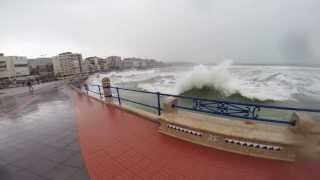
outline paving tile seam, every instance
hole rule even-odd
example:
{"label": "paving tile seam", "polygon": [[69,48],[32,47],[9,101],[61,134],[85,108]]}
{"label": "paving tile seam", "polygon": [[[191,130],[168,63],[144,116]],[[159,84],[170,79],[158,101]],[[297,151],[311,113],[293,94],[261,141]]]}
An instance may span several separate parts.
{"label": "paving tile seam", "polygon": [[[128,172],[142,178],[148,177],[150,175],[143,174],[139,174],[134,168],[130,167],[142,163],[142,159],[135,160],[141,156],[131,158],[124,152],[117,153],[112,151],[117,151],[120,147],[115,147],[109,154],[108,148],[101,146],[104,139],[108,139],[108,133],[113,137],[116,135],[120,135],[118,141],[121,143],[127,143],[133,151],[143,148],[142,156],[147,158],[152,157],[156,160],[165,161],[153,167],[145,168],[155,172],[153,178],[171,178],[175,177],[185,179],[198,179],[194,177],[206,179],[209,177],[220,179],[230,179],[235,178],[248,179],[256,179],[260,174],[262,178],[268,179],[267,175],[276,179],[286,179],[289,177],[292,179],[302,179],[302,177],[292,175],[298,171],[304,174],[308,177],[308,173],[305,166],[312,164],[316,167],[320,167],[319,162],[313,163],[308,162],[293,166],[270,160],[251,158],[244,156],[206,148],[179,140],[173,139],[166,136],[153,136],[152,130],[157,132],[157,127],[152,125],[146,124],[141,117],[136,117],[113,107],[107,105],[101,106],[87,97],[85,98],[75,95],[77,101],[78,124],[80,137],[81,151],[85,157],[101,152],[101,151],[111,158],[112,163],[116,162]],[[90,172],[92,168],[101,163],[91,158],[93,167],[87,162],[88,159],[84,158],[86,166],[93,179],[98,178],[103,178],[104,176],[98,172]],[[184,166],[178,170],[177,167],[183,163],[191,163],[196,164],[195,168],[191,172],[190,167]],[[310,175],[308,179],[319,179],[320,175],[317,171]],[[130,140],[134,140],[137,146],[132,146]],[[122,176],[114,172],[115,174],[114,179]],[[117,130],[110,130],[111,124]],[[183,155],[175,156],[180,151]],[[137,141],[137,138],[143,138],[143,140]],[[122,135],[118,131],[125,131]],[[171,165],[173,160],[178,161]],[[144,128],[150,128],[151,130],[144,130]],[[110,148],[115,145],[111,143]],[[114,158],[112,154],[118,155]],[[104,155],[101,154],[96,157],[103,156]],[[110,166],[106,163],[106,167]],[[103,131],[104,133],[99,132],[97,131]],[[127,150],[126,152],[132,153]]]}
{"label": "paving tile seam", "polygon": [[[33,174],[38,176],[42,178],[49,179],[51,179],[46,177],[41,174],[39,174],[35,172],[33,172],[33,170],[28,169],[30,168],[15,165],[15,163],[16,163],[21,160],[21,159],[13,162],[10,162],[6,165],[10,165],[18,168],[22,171],[26,171]],[[68,160],[63,161],[59,163],[57,163],[55,161],[48,159],[43,158],[43,160],[46,160],[57,164],[51,168],[46,171],[49,172],[54,169],[61,167],[61,165],[66,166],[68,166],[75,169],[79,170],[82,168],[78,168],[70,166],[64,163]]]}
{"label": "paving tile seam", "polygon": [[34,98],[31,96],[27,96],[23,97],[23,98],[21,102],[21,104],[19,104],[19,105],[15,107],[13,105],[12,109],[9,109],[9,111],[5,112],[7,115],[5,116],[10,116],[7,113],[16,113],[24,109],[26,106],[34,101]]}
{"label": "paving tile seam", "polygon": [[[142,178],[139,174],[137,174],[136,173],[130,170],[129,170],[129,168],[121,166],[124,168],[130,171],[129,172],[133,173],[133,174],[136,174],[137,176]],[[111,156],[112,159],[114,159],[117,162],[121,163],[121,162],[119,162],[119,160],[118,159],[114,159],[114,157]],[[153,174],[156,174],[157,172],[154,172]],[[117,156],[121,156],[121,154]],[[124,154],[125,152],[121,153]],[[140,161],[142,161],[142,159]],[[127,152],[127,151],[126,151]],[[164,166],[164,165],[163,165]],[[160,171],[160,170],[159,170]]]}
{"label": "paving tile seam", "polygon": [[15,167],[19,169],[17,172],[17,173],[22,172],[27,172],[40,178],[44,179],[48,179],[48,178],[41,175],[37,173],[33,173],[35,172],[29,170],[28,168],[17,166],[14,164],[13,164],[10,163],[4,166],[11,166]]}
{"label": "paving tile seam", "polygon": [[[4,160],[0,157],[1,161],[0,163],[1,167],[14,167],[21,173],[17,174],[10,174],[13,172],[9,172],[11,177],[19,177],[21,178],[25,176],[30,178],[51,180],[44,172],[48,173],[61,167],[65,167],[70,169],[70,174],[64,174],[70,177],[76,175],[80,177],[82,176],[75,173],[72,174],[73,170],[85,175],[83,165],[77,165],[76,163],[84,161],[78,155],[79,150],[77,150],[76,146],[72,147],[73,143],[78,143],[78,131],[73,131],[73,129],[77,129],[76,118],[70,117],[64,115],[59,118],[73,118],[67,121],[61,121],[55,120],[55,123],[61,123],[61,125],[49,129],[60,129],[57,133],[64,131],[68,131],[69,133],[59,139],[64,145],[62,148],[58,148],[49,143],[44,143],[44,138],[36,138],[43,135],[47,137],[45,131],[40,133],[36,132],[39,128],[44,129],[48,128],[52,120],[43,121],[40,123],[44,125],[49,123],[48,127],[37,126],[33,127],[36,123],[41,121],[41,118],[31,117],[36,116],[42,113],[55,113],[55,111],[50,111],[34,112],[34,110],[44,110],[41,108],[37,108],[27,112],[27,113],[32,112],[29,118],[29,114],[22,117],[21,120],[14,122],[1,122],[0,127],[1,129],[7,129],[8,134],[5,133],[6,138],[2,136],[1,141],[0,155],[5,155],[10,153],[10,149],[14,150],[9,157]],[[51,105],[56,106],[56,110],[59,109],[59,105],[64,102],[68,102],[68,98],[74,98],[71,96],[62,96],[58,98],[64,98],[63,101],[56,98],[52,98],[53,101],[46,101],[44,98],[48,95],[38,95],[41,97],[28,96],[18,105],[14,111],[10,111],[12,114],[16,113],[25,112],[24,108],[41,105],[46,107]],[[51,154],[55,154],[55,151],[67,151],[67,153],[62,153],[61,157],[57,152],[57,159],[50,158]],[[47,148],[51,150],[46,153],[36,153],[44,150],[45,152]],[[37,164],[39,161],[43,162],[45,167],[41,167],[43,164]],[[48,118],[54,118],[54,116],[49,116]],[[69,127],[66,129],[61,129],[63,127]],[[73,121],[76,123],[66,123]],[[71,135],[76,132],[76,136]],[[4,121],[11,120],[9,119],[4,119]],[[63,106],[68,106],[68,104],[64,104]],[[21,117],[12,117],[16,119]],[[26,149],[23,147],[27,144]],[[63,142],[64,138],[67,141]],[[55,136],[54,134],[49,136]],[[43,102],[44,99],[45,105]]]}

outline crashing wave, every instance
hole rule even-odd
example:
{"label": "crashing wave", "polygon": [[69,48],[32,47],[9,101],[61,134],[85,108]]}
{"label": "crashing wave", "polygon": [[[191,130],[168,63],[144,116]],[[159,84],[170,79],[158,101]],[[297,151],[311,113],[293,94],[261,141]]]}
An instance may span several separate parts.
{"label": "crashing wave", "polygon": [[174,94],[186,94],[192,96],[201,96],[205,95],[206,98],[224,99],[229,99],[261,101],[293,101],[297,102],[306,101],[306,104],[310,104],[311,101],[320,101],[320,90],[319,86],[320,74],[320,68],[293,67],[273,66],[247,66],[232,65],[232,61],[228,60],[214,66],[204,65],[180,67],[181,66],[175,66],[163,68],[144,70],[138,70],[118,71],[100,74],[99,78],[96,76],[91,76],[88,81],[92,83],[100,84],[103,77],[110,77],[114,86],[130,85],[134,88],[137,87],[144,90],[151,91],[159,91],[163,93]]}
{"label": "crashing wave", "polygon": [[196,90],[203,92],[208,91],[208,93],[216,93],[218,98],[219,97],[241,96],[247,99],[263,101],[283,101],[288,100],[293,98],[286,93],[281,90],[277,89],[271,89],[275,87],[262,86],[262,88],[253,84],[250,84],[250,81],[244,81],[245,77],[243,79],[239,79],[238,77],[231,73],[229,69],[232,67],[232,60],[227,60],[215,66],[211,66],[199,65],[194,67],[192,71],[187,74],[177,85],[179,94],[184,94],[191,91],[196,94]]}

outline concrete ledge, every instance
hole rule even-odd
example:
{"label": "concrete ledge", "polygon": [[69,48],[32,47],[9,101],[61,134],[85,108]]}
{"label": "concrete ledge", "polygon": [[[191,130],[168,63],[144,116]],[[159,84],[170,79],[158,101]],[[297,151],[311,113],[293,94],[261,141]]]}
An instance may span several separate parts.
{"label": "concrete ledge", "polygon": [[160,117],[157,115],[155,115],[146,111],[138,109],[123,105],[119,106],[118,104],[112,103],[105,103],[107,104],[115,107],[125,111],[129,113],[131,113],[144,118],[145,119],[150,120],[154,122],[159,123]]}
{"label": "concrete ledge", "polygon": [[289,127],[285,126],[272,125],[263,123],[255,123],[234,119],[228,119],[224,117],[213,116],[183,111],[178,111],[174,113],[165,113],[161,116],[159,132],[163,133],[170,136],[184,140],[201,145],[240,154],[271,159],[290,161],[294,161],[297,155],[296,152],[300,142],[306,139],[303,135],[293,133]]}
{"label": "concrete ledge", "polygon": [[[196,144],[216,149],[230,152],[239,154],[252,156],[262,158],[278,160],[293,162],[295,159],[295,155],[291,154],[288,156],[283,157],[279,155],[269,155],[265,149],[261,148],[254,150],[254,151],[249,149],[243,150],[241,150],[240,144],[233,143],[229,145],[223,145],[220,141],[219,145],[218,142],[219,140],[223,140],[220,136],[213,134],[205,132],[204,135],[201,136],[197,138],[186,135],[182,135],[178,132],[171,132],[165,129],[162,123],[160,129],[159,127],[159,132],[169,136],[187,141]],[[250,143],[255,144],[259,144],[265,146],[265,144],[258,143],[254,143],[250,142]],[[234,137],[233,139],[238,141],[243,140],[240,138],[234,139]],[[214,146],[213,143],[217,143]],[[278,147],[280,146],[276,146],[274,147]],[[284,147],[279,147],[282,148]]]}
{"label": "concrete ledge", "polygon": [[[210,132],[214,132],[219,134],[223,134],[235,137],[242,137],[246,139],[251,139],[264,142],[275,143],[285,145],[293,145],[304,140],[303,135],[297,133],[293,133],[291,127],[284,125],[276,125],[269,123],[262,123],[255,121],[243,120],[221,116],[215,116],[185,111],[178,111],[174,113],[163,113],[161,117],[164,121],[166,121],[183,125],[199,130]],[[272,134],[272,136],[269,135]]]}

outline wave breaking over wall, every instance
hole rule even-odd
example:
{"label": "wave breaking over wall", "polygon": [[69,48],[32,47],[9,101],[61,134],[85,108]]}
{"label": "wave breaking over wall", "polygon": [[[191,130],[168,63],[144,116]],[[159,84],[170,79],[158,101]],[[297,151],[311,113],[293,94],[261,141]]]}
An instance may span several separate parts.
{"label": "wave breaking over wall", "polygon": [[238,83],[236,78],[232,77],[232,76],[228,69],[232,64],[232,60],[228,60],[221,63],[215,66],[209,67],[211,66],[199,65],[195,66],[191,72],[187,73],[187,75],[181,80],[177,83],[178,93],[182,93],[195,88],[196,89],[200,89],[207,88],[215,90],[221,91],[221,93],[227,96],[237,92],[237,88],[236,88]]}
{"label": "wave breaking over wall", "polygon": [[105,73],[100,73],[100,76],[92,75],[89,79],[90,83],[100,84],[103,77],[110,77],[114,86],[124,86],[130,88],[137,88],[149,91],[173,94],[180,94],[194,96],[198,96],[208,98],[253,101],[270,101],[277,102],[288,101],[299,104],[303,101],[307,104],[317,104],[320,100],[320,68],[289,66],[262,66],[255,65],[247,66],[233,65],[231,59],[216,65],[174,66],[163,68],[159,68],[144,70],[137,70],[117,71]]}

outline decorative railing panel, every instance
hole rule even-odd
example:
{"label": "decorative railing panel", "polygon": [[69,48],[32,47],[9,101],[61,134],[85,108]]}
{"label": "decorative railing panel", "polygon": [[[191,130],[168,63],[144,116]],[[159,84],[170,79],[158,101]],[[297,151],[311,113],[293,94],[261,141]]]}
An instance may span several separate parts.
{"label": "decorative railing panel", "polygon": [[208,101],[204,100],[194,99],[193,102],[193,109],[196,111],[207,111],[207,112],[219,115],[225,115],[237,117],[242,118],[253,119],[257,119],[258,117],[258,112],[260,111],[260,107],[257,105],[245,105],[232,103],[226,102],[222,102]]}

